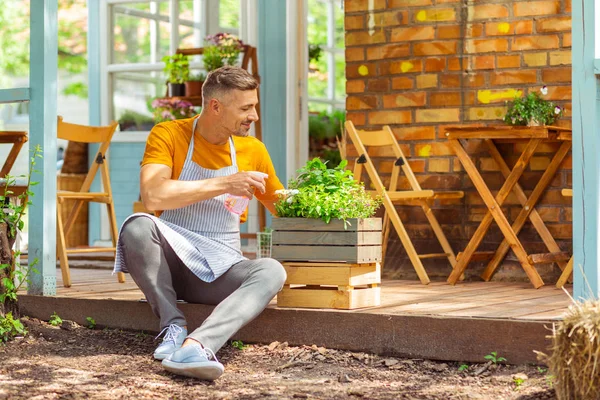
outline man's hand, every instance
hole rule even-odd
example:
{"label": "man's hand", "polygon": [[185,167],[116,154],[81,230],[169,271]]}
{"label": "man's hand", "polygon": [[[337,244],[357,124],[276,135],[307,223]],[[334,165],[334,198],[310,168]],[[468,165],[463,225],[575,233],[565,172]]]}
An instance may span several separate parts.
{"label": "man's hand", "polygon": [[239,172],[225,177],[227,185],[227,192],[233,195],[240,196],[244,196],[250,199],[253,198],[255,190],[258,189],[261,193],[265,193],[265,178],[256,174],[249,172]]}

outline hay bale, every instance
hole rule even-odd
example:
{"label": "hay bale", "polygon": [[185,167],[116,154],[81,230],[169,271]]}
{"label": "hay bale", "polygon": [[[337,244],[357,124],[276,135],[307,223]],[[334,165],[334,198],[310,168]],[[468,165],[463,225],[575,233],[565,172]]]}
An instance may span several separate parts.
{"label": "hay bale", "polygon": [[589,300],[584,302],[573,303],[564,319],[556,324],[553,329],[551,353],[547,360],[548,367],[554,378],[556,393],[559,400],[573,399],[584,400],[595,400],[600,399],[600,300]]}

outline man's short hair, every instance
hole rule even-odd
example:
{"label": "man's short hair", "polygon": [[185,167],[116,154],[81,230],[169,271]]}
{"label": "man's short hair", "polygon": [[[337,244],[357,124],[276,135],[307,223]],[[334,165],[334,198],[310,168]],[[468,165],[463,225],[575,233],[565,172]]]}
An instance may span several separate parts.
{"label": "man's short hair", "polygon": [[233,90],[240,90],[244,91],[257,89],[259,85],[258,81],[246,70],[242,68],[233,66],[224,66],[212,71],[208,74],[202,88],[203,102],[205,106],[213,98],[220,99],[222,95],[226,94]]}

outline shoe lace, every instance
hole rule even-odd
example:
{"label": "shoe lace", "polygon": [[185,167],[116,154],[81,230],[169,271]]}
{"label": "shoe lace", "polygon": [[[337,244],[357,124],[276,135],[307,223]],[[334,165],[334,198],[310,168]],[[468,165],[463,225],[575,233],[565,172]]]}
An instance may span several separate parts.
{"label": "shoe lace", "polygon": [[183,332],[183,330],[180,326],[173,324],[171,324],[163,329],[156,337],[155,339],[158,339],[163,333],[163,332],[167,331],[163,339],[163,342],[166,342],[171,341],[176,344],[176,338],[177,338],[179,334]]}
{"label": "shoe lace", "polygon": [[215,354],[211,349],[202,347],[203,346],[197,345],[199,346],[194,346],[198,352],[201,356],[206,358],[207,360],[214,359],[214,361],[219,362]]}

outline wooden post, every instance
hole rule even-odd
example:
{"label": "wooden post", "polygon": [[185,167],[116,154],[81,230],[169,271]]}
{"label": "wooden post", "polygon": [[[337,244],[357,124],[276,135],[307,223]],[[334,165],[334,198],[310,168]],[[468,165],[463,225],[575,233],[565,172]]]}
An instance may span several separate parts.
{"label": "wooden post", "polygon": [[38,0],[30,4],[30,113],[29,143],[30,149],[41,146],[43,158],[37,160],[35,168],[39,172],[32,175],[32,181],[39,181],[38,185],[32,187],[33,195],[32,204],[29,210],[29,240],[28,263],[32,263],[34,259],[38,259],[37,269],[40,274],[31,274],[31,283],[28,288],[29,294],[50,296],[56,294],[56,199],[57,89],[57,56],[58,52],[57,19],[57,0]]}

